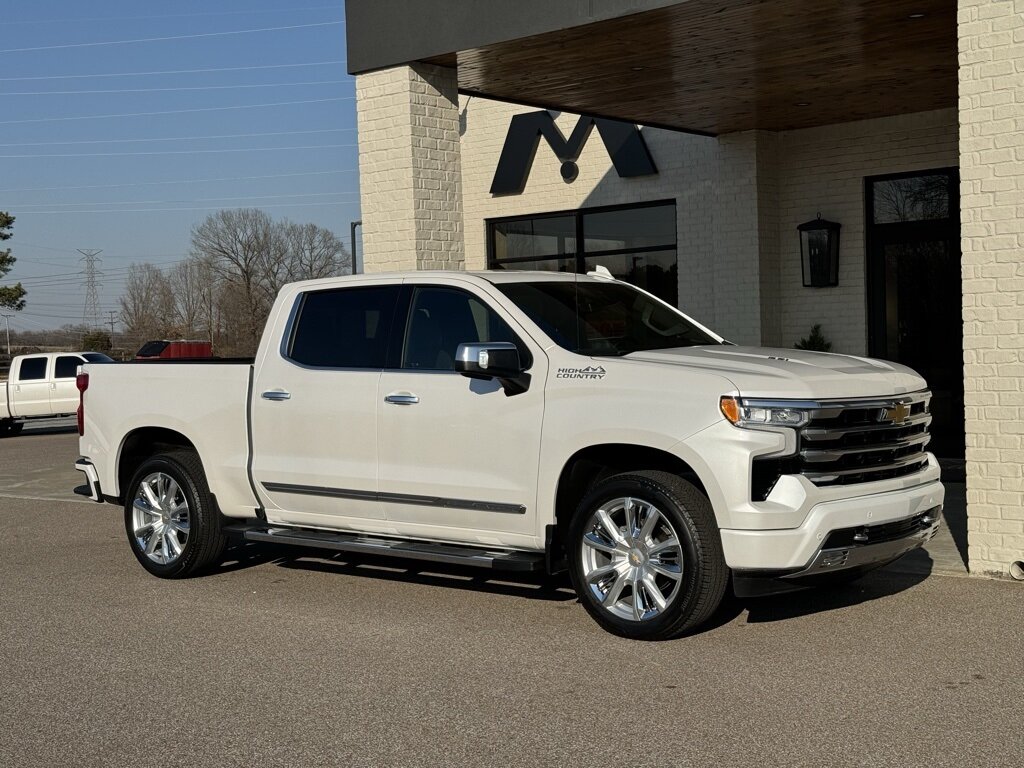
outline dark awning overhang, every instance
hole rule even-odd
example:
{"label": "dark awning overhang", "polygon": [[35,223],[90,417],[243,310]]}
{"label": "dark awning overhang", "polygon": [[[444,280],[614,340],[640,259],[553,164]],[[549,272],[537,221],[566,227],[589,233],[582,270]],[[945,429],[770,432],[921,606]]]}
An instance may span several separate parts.
{"label": "dark awning overhang", "polygon": [[688,0],[684,2],[646,2],[638,0],[443,2],[439,0],[348,0],[349,69],[355,73],[419,60],[458,67],[459,89],[466,93],[571,112],[592,114],[708,134],[760,129],[785,130],[952,107],[957,103],[956,0]]}

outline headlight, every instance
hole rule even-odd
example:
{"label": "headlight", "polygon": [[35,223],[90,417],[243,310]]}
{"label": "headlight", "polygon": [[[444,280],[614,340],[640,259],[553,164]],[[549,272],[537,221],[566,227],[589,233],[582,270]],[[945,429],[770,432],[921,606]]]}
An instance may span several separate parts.
{"label": "headlight", "polygon": [[723,396],[720,400],[720,410],[729,422],[739,427],[780,426],[797,428],[807,424],[810,418],[809,410],[793,405],[752,400],[748,401],[734,396]]}

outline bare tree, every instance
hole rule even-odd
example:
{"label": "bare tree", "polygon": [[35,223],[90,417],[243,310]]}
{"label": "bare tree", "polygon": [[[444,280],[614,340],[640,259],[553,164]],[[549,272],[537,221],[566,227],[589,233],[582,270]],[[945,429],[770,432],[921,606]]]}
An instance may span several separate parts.
{"label": "bare tree", "polygon": [[207,218],[192,231],[191,260],[208,265],[209,277],[199,277],[199,284],[209,287],[210,295],[199,303],[204,306],[210,340],[217,344],[219,339],[222,353],[254,355],[269,310],[281,287],[291,281],[342,274],[351,271],[351,257],[334,233],[312,224],[298,224],[285,220],[275,223],[265,212],[254,209],[221,211]]}
{"label": "bare tree", "polygon": [[190,338],[209,335],[212,324],[210,317],[211,306],[214,302],[214,282],[213,270],[208,260],[192,257],[168,270],[167,281],[173,295],[175,321],[183,336]]}
{"label": "bare tree", "polygon": [[169,283],[165,275],[152,264],[131,264],[124,292],[120,300],[122,321],[125,325],[127,336],[134,341],[143,341],[154,338],[161,338],[168,335],[176,335],[174,297]]}
{"label": "bare tree", "polygon": [[311,223],[298,224],[285,220],[282,224],[282,233],[288,249],[288,281],[319,278],[352,273],[351,256],[338,237],[332,232]]}
{"label": "bare tree", "polygon": [[193,256],[207,259],[218,280],[236,287],[233,304],[239,314],[233,319],[249,354],[253,353],[257,345],[262,323],[269,311],[269,303],[265,286],[268,270],[272,269],[278,248],[273,221],[265,212],[257,209],[222,210],[207,217],[202,223],[193,228],[191,252]]}

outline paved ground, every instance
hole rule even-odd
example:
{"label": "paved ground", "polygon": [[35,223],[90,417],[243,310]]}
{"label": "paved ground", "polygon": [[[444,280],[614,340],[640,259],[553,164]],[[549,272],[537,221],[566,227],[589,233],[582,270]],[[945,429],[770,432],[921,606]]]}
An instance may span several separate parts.
{"label": "paved ground", "polygon": [[662,644],[630,643],[601,632],[560,585],[479,580],[466,570],[435,567],[415,573],[388,561],[294,558],[282,550],[242,549],[216,576],[164,583],[145,575],[126,548],[118,510],[69,497],[76,438],[66,432],[31,434],[0,441],[0,766],[580,765],[1019,766],[1024,752],[1024,588],[1015,583],[924,574],[921,567],[885,569],[847,589],[728,604],[711,628],[689,638]]}

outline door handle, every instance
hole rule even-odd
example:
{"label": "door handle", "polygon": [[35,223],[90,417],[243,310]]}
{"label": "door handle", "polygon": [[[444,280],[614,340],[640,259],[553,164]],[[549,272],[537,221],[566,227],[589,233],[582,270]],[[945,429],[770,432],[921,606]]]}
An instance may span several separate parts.
{"label": "door handle", "polygon": [[274,401],[282,401],[290,399],[291,396],[289,392],[282,390],[269,390],[263,392],[260,396],[264,399]]}
{"label": "door handle", "polygon": [[417,404],[419,400],[418,396],[410,393],[392,393],[385,396],[384,401],[388,403],[400,405],[410,405]]}

